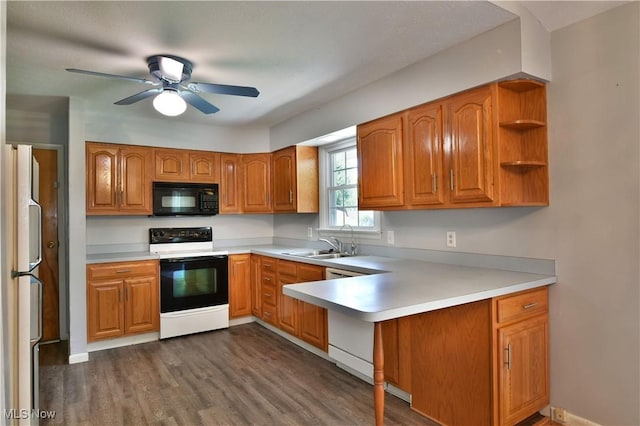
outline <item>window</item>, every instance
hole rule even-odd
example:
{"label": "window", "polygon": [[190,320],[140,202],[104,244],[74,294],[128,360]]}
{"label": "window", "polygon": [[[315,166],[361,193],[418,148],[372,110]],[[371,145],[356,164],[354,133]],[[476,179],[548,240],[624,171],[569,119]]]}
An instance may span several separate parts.
{"label": "window", "polygon": [[323,173],[322,186],[323,196],[321,216],[321,228],[326,229],[339,230],[345,227],[349,230],[379,232],[379,212],[358,210],[358,170],[356,144],[355,138],[350,138],[334,144],[328,145],[321,149],[323,163],[321,169]]}

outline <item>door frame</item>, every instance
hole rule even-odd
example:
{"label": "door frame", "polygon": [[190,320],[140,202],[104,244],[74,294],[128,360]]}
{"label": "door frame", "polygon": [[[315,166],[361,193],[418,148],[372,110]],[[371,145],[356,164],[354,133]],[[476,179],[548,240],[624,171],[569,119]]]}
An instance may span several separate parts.
{"label": "door frame", "polygon": [[58,245],[59,302],[59,320],[60,340],[69,340],[69,316],[68,291],[69,287],[68,278],[68,234],[67,191],[68,186],[67,182],[66,155],[66,150],[64,145],[60,144],[44,144],[12,141],[6,143],[22,144],[31,145],[34,149],[51,150],[57,150],[58,186]]}

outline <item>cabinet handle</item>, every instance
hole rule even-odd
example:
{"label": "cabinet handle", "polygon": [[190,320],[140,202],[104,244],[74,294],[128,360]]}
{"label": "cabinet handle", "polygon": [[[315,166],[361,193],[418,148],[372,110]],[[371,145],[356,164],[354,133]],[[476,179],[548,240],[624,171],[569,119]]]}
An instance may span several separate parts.
{"label": "cabinet handle", "polygon": [[450,169],[450,188],[453,192],[454,188],[454,173],[453,169]]}
{"label": "cabinet handle", "polygon": [[291,189],[289,192],[289,202],[290,204],[293,203],[293,192]]}
{"label": "cabinet handle", "polygon": [[511,371],[511,345],[512,344],[508,343],[506,348],[505,349],[507,357],[507,361],[505,363],[507,366],[507,370]]}
{"label": "cabinet handle", "polygon": [[527,305],[522,305],[522,309],[527,310],[532,308],[538,305],[537,304],[536,302],[532,302],[534,303],[525,304]]}
{"label": "cabinet handle", "polygon": [[434,194],[437,193],[437,174],[433,174],[432,180],[433,192]]}
{"label": "cabinet handle", "polygon": [[270,312],[266,311],[268,312],[263,312],[263,314],[265,317],[269,317],[271,316],[271,312]]}
{"label": "cabinet handle", "polygon": [[264,293],[264,296],[267,297],[272,297],[272,294],[270,293]]}
{"label": "cabinet handle", "polygon": [[271,279],[266,277],[264,277],[263,280],[266,281],[271,281]]}
{"label": "cabinet handle", "polygon": [[131,269],[127,269],[125,270],[119,270],[115,272],[119,274],[125,273],[129,273],[133,271]]}

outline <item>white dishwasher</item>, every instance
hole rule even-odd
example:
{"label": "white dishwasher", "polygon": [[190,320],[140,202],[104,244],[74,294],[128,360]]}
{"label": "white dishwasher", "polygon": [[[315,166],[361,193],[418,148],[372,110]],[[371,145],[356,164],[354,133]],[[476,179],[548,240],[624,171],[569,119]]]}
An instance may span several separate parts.
{"label": "white dishwasher", "polygon": [[[373,343],[374,327],[373,323],[360,320],[332,310],[328,310],[328,324],[329,356],[335,360],[337,366],[344,369],[366,381],[372,383],[373,379]],[[326,279],[335,279],[359,276],[364,274],[331,268],[326,268]],[[343,285],[350,285],[346,281]]]}

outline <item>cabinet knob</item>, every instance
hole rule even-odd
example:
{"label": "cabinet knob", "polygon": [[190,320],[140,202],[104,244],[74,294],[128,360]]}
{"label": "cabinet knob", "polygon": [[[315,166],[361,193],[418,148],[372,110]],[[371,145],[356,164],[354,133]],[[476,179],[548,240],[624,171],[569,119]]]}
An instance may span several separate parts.
{"label": "cabinet knob", "polygon": [[47,247],[50,248],[55,248],[57,244],[56,243],[55,241],[50,241],[47,243]]}

